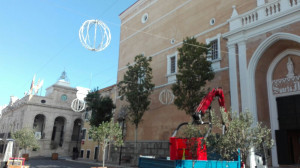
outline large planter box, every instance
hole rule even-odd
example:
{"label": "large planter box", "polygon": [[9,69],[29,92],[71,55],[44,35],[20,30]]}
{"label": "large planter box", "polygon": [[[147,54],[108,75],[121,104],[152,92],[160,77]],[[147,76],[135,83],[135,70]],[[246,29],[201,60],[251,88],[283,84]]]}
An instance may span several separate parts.
{"label": "large planter box", "polygon": [[58,160],[58,153],[52,153],[52,158],[51,156],[52,160]]}
{"label": "large planter box", "polygon": [[240,161],[225,161],[209,160],[205,161],[191,160],[177,160],[176,163],[176,168],[191,168],[195,167],[204,168],[241,168]]}
{"label": "large planter box", "polygon": [[29,154],[27,153],[23,154],[22,153],[22,157],[26,159],[24,160],[27,161],[29,160]]}
{"label": "large planter box", "polygon": [[140,157],[139,160],[139,168],[197,168],[241,168],[240,160],[234,161],[226,161],[208,160],[207,161],[201,160],[203,161],[195,160],[164,160],[160,159],[144,158]]}
{"label": "large planter box", "polygon": [[[173,160],[207,160],[207,152],[206,145],[202,143],[203,139],[204,138],[191,138],[189,139],[185,138],[181,138],[171,137],[170,140],[170,159]],[[191,154],[193,153],[190,151],[195,151],[195,153]]]}

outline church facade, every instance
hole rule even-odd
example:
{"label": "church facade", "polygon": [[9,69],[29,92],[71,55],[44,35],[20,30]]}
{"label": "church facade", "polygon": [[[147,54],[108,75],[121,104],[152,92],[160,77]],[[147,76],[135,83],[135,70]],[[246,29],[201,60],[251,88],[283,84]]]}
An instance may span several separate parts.
{"label": "church facade", "polygon": [[[225,95],[226,108],[241,112],[248,110],[253,114],[255,121],[261,122],[272,130],[272,137],[276,142],[270,153],[272,166],[277,166],[285,164],[296,164],[300,155],[300,108],[299,104],[300,98],[300,16],[300,0],[267,0],[245,1],[231,0],[227,1],[181,0],[176,1],[170,0],[159,1],[155,0],[140,0],[120,14],[121,24],[121,30],[118,75],[118,82],[122,80],[127,68],[127,63],[132,64],[135,56],[141,54],[152,58],[153,80],[156,86],[151,98],[150,109],[143,115],[143,121],[138,129],[139,141],[150,142],[167,142],[172,133],[180,123],[191,120],[184,112],[177,109],[173,102],[174,96],[170,87],[176,80],[178,53],[176,49],[182,45],[182,40],[187,37],[195,37],[199,42],[212,44],[212,67],[215,72],[215,78],[206,86],[211,88],[222,87]],[[134,141],[134,127],[127,122],[126,142]],[[116,99],[117,108],[121,107],[126,102]],[[213,103],[214,109],[219,107]]]}
{"label": "church facade", "polygon": [[[70,83],[66,80],[65,71],[61,78],[54,84],[46,89],[46,96],[30,95],[25,96],[20,99],[12,96],[9,105],[2,110],[2,115],[0,125],[0,138],[3,140],[10,138],[12,133],[24,127],[33,128],[35,132],[35,137],[37,138],[41,149],[28,151],[30,157],[33,156],[43,156],[50,157],[53,153],[57,153],[61,156],[72,156],[74,147],[80,148],[80,142],[79,137],[82,125],[83,125],[82,114],[74,111],[71,107],[73,100],[79,97],[82,97],[82,94],[86,94],[88,90],[84,90],[84,88],[78,88],[80,89],[70,87]],[[1,154],[5,151],[0,151]]]}

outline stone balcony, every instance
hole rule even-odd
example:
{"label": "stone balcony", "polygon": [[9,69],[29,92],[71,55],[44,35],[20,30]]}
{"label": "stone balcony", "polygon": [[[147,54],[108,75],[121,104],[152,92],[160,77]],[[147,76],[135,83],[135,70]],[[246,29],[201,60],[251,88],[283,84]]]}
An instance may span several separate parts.
{"label": "stone balcony", "polygon": [[229,21],[229,25],[230,31],[237,29],[243,28],[250,27],[256,23],[263,22],[267,20],[270,20],[277,17],[281,15],[283,15],[296,11],[300,10],[300,0],[274,0],[274,1],[261,5],[252,10],[240,15],[238,13],[235,8],[235,6],[233,6],[233,12],[231,18],[227,21]]}

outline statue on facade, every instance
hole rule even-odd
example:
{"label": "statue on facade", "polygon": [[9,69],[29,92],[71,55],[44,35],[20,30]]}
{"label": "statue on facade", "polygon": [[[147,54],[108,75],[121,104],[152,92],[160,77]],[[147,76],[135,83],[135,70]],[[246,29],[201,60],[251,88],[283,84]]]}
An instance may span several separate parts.
{"label": "statue on facade", "polygon": [[294,76],[294,68],[293,63],[290,57],[288,59],[287,66],[288,74],[285,76],[288,78],[293,78]]}
{"label": "statue on facade", "polygon": [[59,80],[61,80],[69,82],[69,80],[65,71],[64,70],[59,78]]}

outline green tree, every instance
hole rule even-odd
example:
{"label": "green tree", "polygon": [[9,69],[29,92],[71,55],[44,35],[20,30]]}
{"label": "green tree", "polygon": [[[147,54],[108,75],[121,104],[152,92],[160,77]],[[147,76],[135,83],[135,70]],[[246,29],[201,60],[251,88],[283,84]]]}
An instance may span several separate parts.
{"label": "green tree", "polygon": [[211,67],[211,62],[207,60],[207,55],[209,51],[209,45],[204,44],[197,42],[195,38],[186,38],[183,42],[182,47],[178,48],[179,53],[178,68],[178,74],[176,75],[177,81],[172,87],[173,92],[176,97],[174,103],[180,110],[184,110],[187,114],[192,115],[195,111],[195,109],[207,92],[204,88],[206,82],[212,80],[214,77],[214,73]]}
{"label": "green tree", "polygon": [[[91,130],[90,128],[89,130],[89,134],[93,140],[94,141],[98,143],[98,150],[100,145],[101,145],[102,152],[102,156],[103,168],[105,165],[105,157],[106,149],[109,143],[113,141],[115,146],[120,146],[123,144],[122,135],[122,131],[118,123],[115,123],[112,121],[108,122],[103,122],[98,126],[92,126]],[[97,157],[97,162],[98,160],[98,155]]]}
{"label": "green tree", "polygon": [[151,94],[155,85],[152,82],[152,69],[150,66],[150,62],[152,61],[151,57],[147,58],[142,55],[137,55],[134,60],[136,62],[132,65],[128,64],[128,69],[124,75],[123,80],[118,83],[119,93],[121,97],[121,100],[126,100],[129,104],[127,107],[128,113],[127,117],[128,117],[130,122],[135,125],[135,142],[137,142],[137,133],[138,127],[142,119],[144,112],[149,109],[150,101],[149,97]]}
{"label": "green tree", "polygon": [[[232,114],[229,118],[224,109],[221,109],[221,112],[224,117],[224,121],[227,126],[226,132],[224,135],[212,134],[206,139],[207,144],[209,148],[213,150],[212,152],[216,152],[220,154],[223,159],[229,160],[233,159],[233,157],[237,155],[237,150],[240,149],[242,161],[246,161],[250,148],[254,147],[254,149],[262,154],[266,154],[266,150],[270,149],[273,145],[273,141],[271,137],[271,130],[265,126],[260,122],[254,122],[252,115],[252,113],[248,112],[241,113],[237,114]],[[219,119],[215,118],[214,124],[220,129],[222,129],[221,123]]]}
{"label": "green tree", "polygon": [[12,132],[12,137],[15,141],[19,147],[25,150],[25,153],[27,153],[27,149],[30,148],[34,148],[38,149],[39,148],[39,144],[35,137],[34,130],[29,128],[27,128],[25,127],[13,133]]}
{"label": "green tree", "polygon": [[98,126],[104,121],[110,121],[113,115],[112,111],[115,107],[111,98],[109,97],[103,97],[99,92],[98,88],[88,93],[85,99],[86,102],[88,107],[91,108],[92,112],[92,113],[91,117],[89,121],[91,126]]}
{"label": "green tree", "polygon": [[[208,138],[205,138],[202,144],[206,144],[208,151],[208,155],[213,154],[212,156],[217,156],[216,153],[224,160],[233,160],[238,153],[238,149],[240,149],[241,157],[244,162],[245,162],[250,150],[250,148],[254,148],[256,153],[259,153],[266,156],[267,150],[272,148],[273,144],[273,141],[271,137],[271,130],[265,126],[260,122],[254,122],[252,115],[252,113],[248,112],[230,115],[230,112],[225,112],[223,108],[220,108],[221,114],[226,125],[226,131],[224,135],[215,132],[221,132],[222,128],[221,119],[217,117],[213,111],[212,112],[213,123],[214,129],[214,133],[209,134]],[[188,124],[184,131],[184,136],[191,139],[195,137],[204,137],[199,131],[199,125]],[[197,148],[198,144],[194,145],[194,147],[192,142],[191,144],[187,144],[193,151],[190,152],[193,154],[197,154]],[[213,159],[221,159],[217,157]]]}

